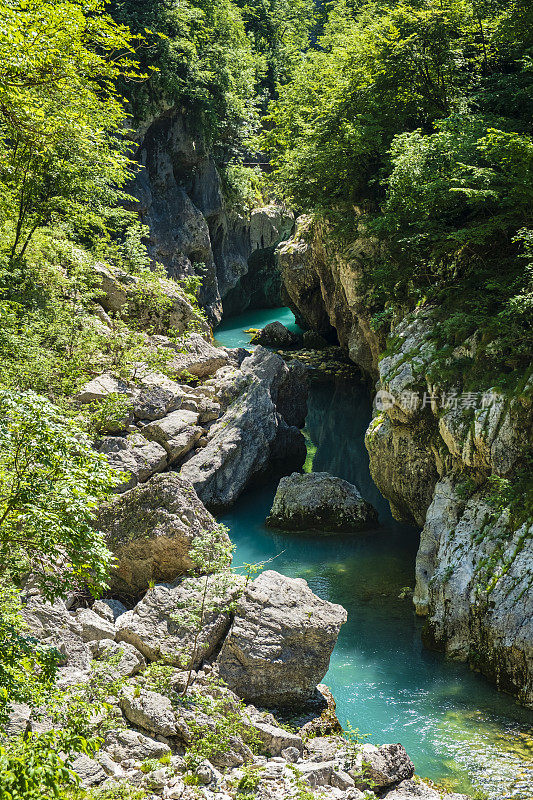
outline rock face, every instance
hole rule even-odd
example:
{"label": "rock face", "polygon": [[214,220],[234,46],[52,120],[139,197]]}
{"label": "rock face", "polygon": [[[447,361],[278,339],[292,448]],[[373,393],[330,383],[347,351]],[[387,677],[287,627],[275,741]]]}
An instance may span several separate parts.
{"label": "rock face", "polygon": [[343,532],[356,531],[377,525],[377,513],[370,504],[363,500],[356,487],[346,481],[325,473],[313,473],[305,474],[293,473],[292,475],[282,478],[278,486],[271,511],[267,519],[267,525],[292,530],[342,531]]}
{"label": "rock face", "polygon": [[118,566],[111,576],[112,586],[118,591],[134,595],[147,589],[151,582],[171,581],[196,566],[190,554],[190,548],[195,538],[206,533],[214,533],[227,543],[227,535],[222,532],[214,519],[199,500],[191,484],[178,474],[168,473],[153,477],[147,482],[121,495],[101,508],[97,518],[98,527],[105,532],[110,546],[118,560]]}
{"label": "rock face", "polygon": [[414,599],[418,613],[429,616],[425,639],[428,645],[445,651],[449,657],[470,661],[475,668],[483,664],[483,671],[501,689],[515,694],[525,704],[533,704],[533,599],[530,588],[533,577],[533,524],[512,525],[506,513],[495,513],[482,494],[475,493],[466,502],[459,482],[446,477],[437,486],[422,533],[416,568],[417,579]]}
{"label": "rock face", "polygon": [[253,477],[265,471],[274,459],[284,460],[284,467],[301,466],[305,459],[305,443],[302,435],[295,426],[289,425],[277,410],[276,404],[281,386],[286,392],[291,373],[280,357],[262,348],[258,348],[253,355],[243,361],[240,370],[233,370],[227,374],[227,382],[217,395],[223,397],[228,405],[226,412],[214,423],[209,432],[207,445],[188,460],[181,469],[181,474],[192,483],[201,500],[211,509],[218,509],[230,506]]}
{"label": "rock face", "polygon": [[[418,613],[429,615],[425,641],[454,657],[467,660],[496,683],[525,702],[531,702],[533,629],[531,625],[531,533],[520,522],[491,518],[486,509],[491,484],[481,485],[489,477],[508,479],[510,490],[527,470],[533,420],[531,396],[532,378],[510,396],[495,388],[470,392],[463,387],[464,365],[475,363],[479,346],[475,335],[455,348],[447,357],[442,383],[435,375],[436,349],[434,334],[439,324],[438,309],[425,306],[392,321],[388,349],[384,334],[372,330],[371,312],[359,287],[366,262],[378,253],[378,244],[368,239],[363,229],[349,251],[327,247],[325,226],[305,217],[298,221],[294,236],[276,249],[286,299],[303,327],[308,327],[328,338],[333,330],[353,361],[377,382],[374,416],[366,435],[372,476],[398,520],[424,527],[418,559],[416,600]],[[478,578],[488,564],[496,583]],[[458,484],[466,480],[475,487],[467,496]]]}
{"label": "rock face", "polygon": [[[263,307],[269,296],[261,286],[265,284],[264,278],[274,273],[273,247],[290,233],[294,220],[292,213],[280,206],[270,205],[262,209],[257,209],[247,218],[229,209],[223,198],[220,180],[213,160],[207,149],[200,122],[176,108],[164,110],[157,118],[146,121],[139,132],[140,145],[136,157],[143,166],[129,190],[139,201],[137,209],[150,231],[149,251],[154,261],[163,264],[169,276],[181,278],[188,275],[201,275],[202,283],[199,299],[215,322],[220,320],[223,300],[228,297],[225,313],[238,313],[249,307]],[[270,303],[279,306],[279,276],[270,288]]]}
{"label": "rock face", "polygon": [[297,705],[311,698],[317,686],[327,671],[330,657],[340,629],[348,616],[342,607],[322,600],[312,593],[305,581],[285,577],[273,571],[266,571],[247,587],[235,613],[233,625],[218,658],[220,674],[230,688],[240,696],[253,703],[266,706]]}
{"label": "rock face", "polygon": [[348,351],[352,360],[373,376],[377,377],[377,363],[386,339],[371,328],[371,316],[358,289],[365,259],[375,252],[377,246],[371,241],[363,240],[348,254],[341,253],[326,244],[323,228],[308,217],[302,217],[297,220],[294,236],[280,244],[276,251],[276,259],[283,281],[283,299],[295,313],[297,322],[304,328],[310,328],[329,341],[338,340]]}

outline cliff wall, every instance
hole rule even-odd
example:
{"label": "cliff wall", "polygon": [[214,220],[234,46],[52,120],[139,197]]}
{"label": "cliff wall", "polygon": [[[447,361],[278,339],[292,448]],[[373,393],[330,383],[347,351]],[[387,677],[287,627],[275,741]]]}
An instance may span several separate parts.
{"label": "cliff wall", "polygon": [[[302,324],[329,336],[336,335],[353,360],[376,382],[374,414],[366,435],[372,475],[398,520],[421,525],[422,533],[416,568],[415,606],[418,614],[426,616],[425,643],[470,664],[525,703],[533,702],[533,525],[520,501],[521,479],[528,469],[532,429],[531,377],[525,376],[519,389],[510,395],[495,387],[477,392],[464,390],[460,366],[464,359],[476,360],[476,337],[456,349],[444,364],[440,380],[434,334],[438,323],[437,309],[426,305],[393,321],[389,337],[373,329],[368,298],[361,285],[365,264],[375,255],[377,244],[361,236],[349,250],[331,247],[323,229],[309,218],[299,219],[294,236],[276,249],[286,300]],[[505,485],[505,497],[498,489]]]}
{"label": "cliff wall", "polygon": [[191,275],[202,276],[202,284],[199,299],[214,323],[220,321],[224,304],[226,313],[238,313],[249,307],[261,307],[279,304],[280,282],[273,279],[273,247],[291,233],[294,220],[292,213],[280,206],[271,205],[254,210],[246,216],[234,210],[225,202],[215,162],[206,144],[200,123],[179,108],[162,111],[157,118],[144,123],[141,129],[136,157],[141,167],[129,191],[137,200],[141,221],[149,227],[148,249],[153,260],[163,265],[170,277],[181,278]]}

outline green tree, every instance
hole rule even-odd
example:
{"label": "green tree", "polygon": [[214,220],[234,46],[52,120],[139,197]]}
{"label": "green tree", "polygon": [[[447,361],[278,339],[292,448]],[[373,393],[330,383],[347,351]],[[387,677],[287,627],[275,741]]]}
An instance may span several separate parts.
{"label": "green tree", "polygon": [[526,12],[516,9],[519,3],[509,2],[504,13],[491,4],[457,0],[359,4],[344,0],[338,0],[333,6],[316,50],[311,50],[289,84],[281,89],[279,100],[271,105],[261,145],[271,153],[277,184],[302,210],[337,211],[345,223],[354,222],[353,205],[376,210],[383,197],[382,179],[390,170],[388,152],[393,136],[419,128],[431,134],[435,120],[483,106],[492,113],[498,105],[524,108],[531,85],[531,68],[527,57],[531,36],[525,31],[510,45]]}
{"label": "green tree", "polygon": [[31,571],[46,596],[53,597],[83,581],[96,592],[105,585],[112,556],[105,543],[103,535],[93,527],[93,511],[115,484],[117,478],[104,457],[94,451],[88,438],[75,424],[64,419],[48,400],[32,392],[17,393],[1,390],[0,395],[0,555],[2,573],[16,575]]}
{"label": "green tree", "polygon": [[40,227],[66,217],[73,220],[81,211],[115,203],[119,196],[117,189],[128,178],[128,144],[123,134],[125,115],[123,103],[115,87],[120,76],[128,80],[138,79],[133,58],[133,40],[127,28],[116,24],[103,10],[103,4],[97,0],[7,0],[0,7],[0,222],[3,229],[3,247],[8,250],[11,263],[22,258],[35,231]]}
{"label": "green tree", "polygon": [[260,62],[247,35],[239,8],[230,0],[170,0],[164,3],[152,0],[113,0],[109,5],[110,11],[116,19],[144,37],[146,43],[139,50],[140,65],[147,71],[152,68],[150,79],[140,84],[122,83],[124,92],[129,98],[135,120],[140,122],[168,106],[182,108],[187,111],[189,122],[196,118],[202,134],[216,150],[218,159],[226,162],[228,154],[242,151],[243,143],[255,128],[257,123],[255,87]]}

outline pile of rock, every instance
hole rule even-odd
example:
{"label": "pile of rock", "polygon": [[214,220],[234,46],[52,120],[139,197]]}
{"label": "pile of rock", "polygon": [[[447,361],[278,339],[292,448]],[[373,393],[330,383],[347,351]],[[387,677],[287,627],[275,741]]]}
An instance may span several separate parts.
{"label": "pile of rock", "polygon": [[[31,632],[42,640],[59,647],[64,656],[59,685],[72,691],[91,680],[92,665],[99,665],[99,681],[107,674],[107,721],[102,747],[93,758],[81,754],[72,765],[85,786],[120,791],[123,785],[143,790],[154,800],[194,800],[197,790],[188,787],[192,767],[186,753],[203,731],[226,730],[228,716],[236,721],[233,733],[220,737],[220,746],[213,745],[209,758],[194,764],[194,782],[206,800],[232,800],[240,783],[252,779],[258,800],[298,798],[305,789],[314,799],[357,800],[375,797],[402,800],[441,800],[441,795],[414,777],[414,767],[402,745],[355,745],[336,735],[305,738],[299,731],[282,728],[271,714],[239,701],[243,693],[272,704],[290,696],[299,704],[312,688],[317,676],[324,674],[337,631],[345,618],[345,611],[312,595],[304,581],[295,581],[269,571],[247,586],[237,607],[234,629],[227,635],[228,603],[242,587],[234,577],[211,586],[220,603],[208,620],[201,646],[203,665],[196,663],[186,698],[181,697],[190,679],[176,655],[184,650],[194,623],[175,619],[175,610],[187,605],[198,588],[189,577],[172,586],[156,586],[129,612],[117,599],[103,600],[71,612],[61,600],[51,605],[34,592],[26,594],[25,617]],[[44,731],[53,727],[50,719],[34,718],[30,707],[19,705],[12,711],[8,736],[28,730]],[[168,665],[165,687],[155,684],[146,663],[157,659]],[[244,691],[231,689],[236,653],[242,659],[237,683]],[[213,662],[219,640],[226,636],[222,651]],[[467,800],[461,795],[446,795],[446,800]],[[95,733],[103,719],[94,715]],[[220,683],[219,675],[230,681],[230,688]],[[312,636],[306,637],[307,617]]]}
{"label": "pile of rock", "polygon": [[97,404],[112,396],[122,397],[128,409],[122,421],[113,420],[111,430],[105,431],[97,446],[114,468],[124,473],[124,479],[116,491],[125,492],[146,481],[157,473],[181,467],[182,475],[190,481],[203,502],[211,508],[224,508],[234,502],[252,478],[276,464],[283,470],[300,467],[306,458],[305,441],[298,427],[303,426],[307,411],[305,370],[296,363],[289,368],[279,356],[262,348],[244,358],[242,352],[215,348],[197,334],[187,339],[185,351],[176,352],[168,368],[177,372],[186,371],[203,381],[195,387],[172,380],[165,375],[139,366],[135,380],[128,383],[110,374],[104,374],[86,384],[75,397],[79,405]]}

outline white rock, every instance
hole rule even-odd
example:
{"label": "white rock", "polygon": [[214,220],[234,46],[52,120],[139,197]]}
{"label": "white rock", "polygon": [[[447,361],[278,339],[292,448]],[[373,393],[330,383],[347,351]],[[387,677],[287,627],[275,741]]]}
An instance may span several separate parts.
{"label": "white rock", "polygon": [[225,641],[218,659],[220,675],[235,693],[252,703],[269,707],[298,704],[310,698],[327,671],[330,657],[341,626],[346,621],[347,613],[342,607],[323,600],[313,593],[304,580],[288,578],[268,569],[248,585],[236,611],[231,631]]}
{"label": "white rock", "polygon": [[142,435],[147,438],[160,444],[167,452],[169,463],[173,463],[191,450],[195,443],[203,435],[203,429],[196,424],[198,420],[198,413],[180,409],[159,420],[155,420],[142,428]]}
{"label": "white rock", "polygon": [[114,623],[107,620],[100,616],[91,609],[85,608],[79,608],[74,613],[75,620],[81,626],[81,635],[84,641],[89,642],[115,638],[115,627]]}

